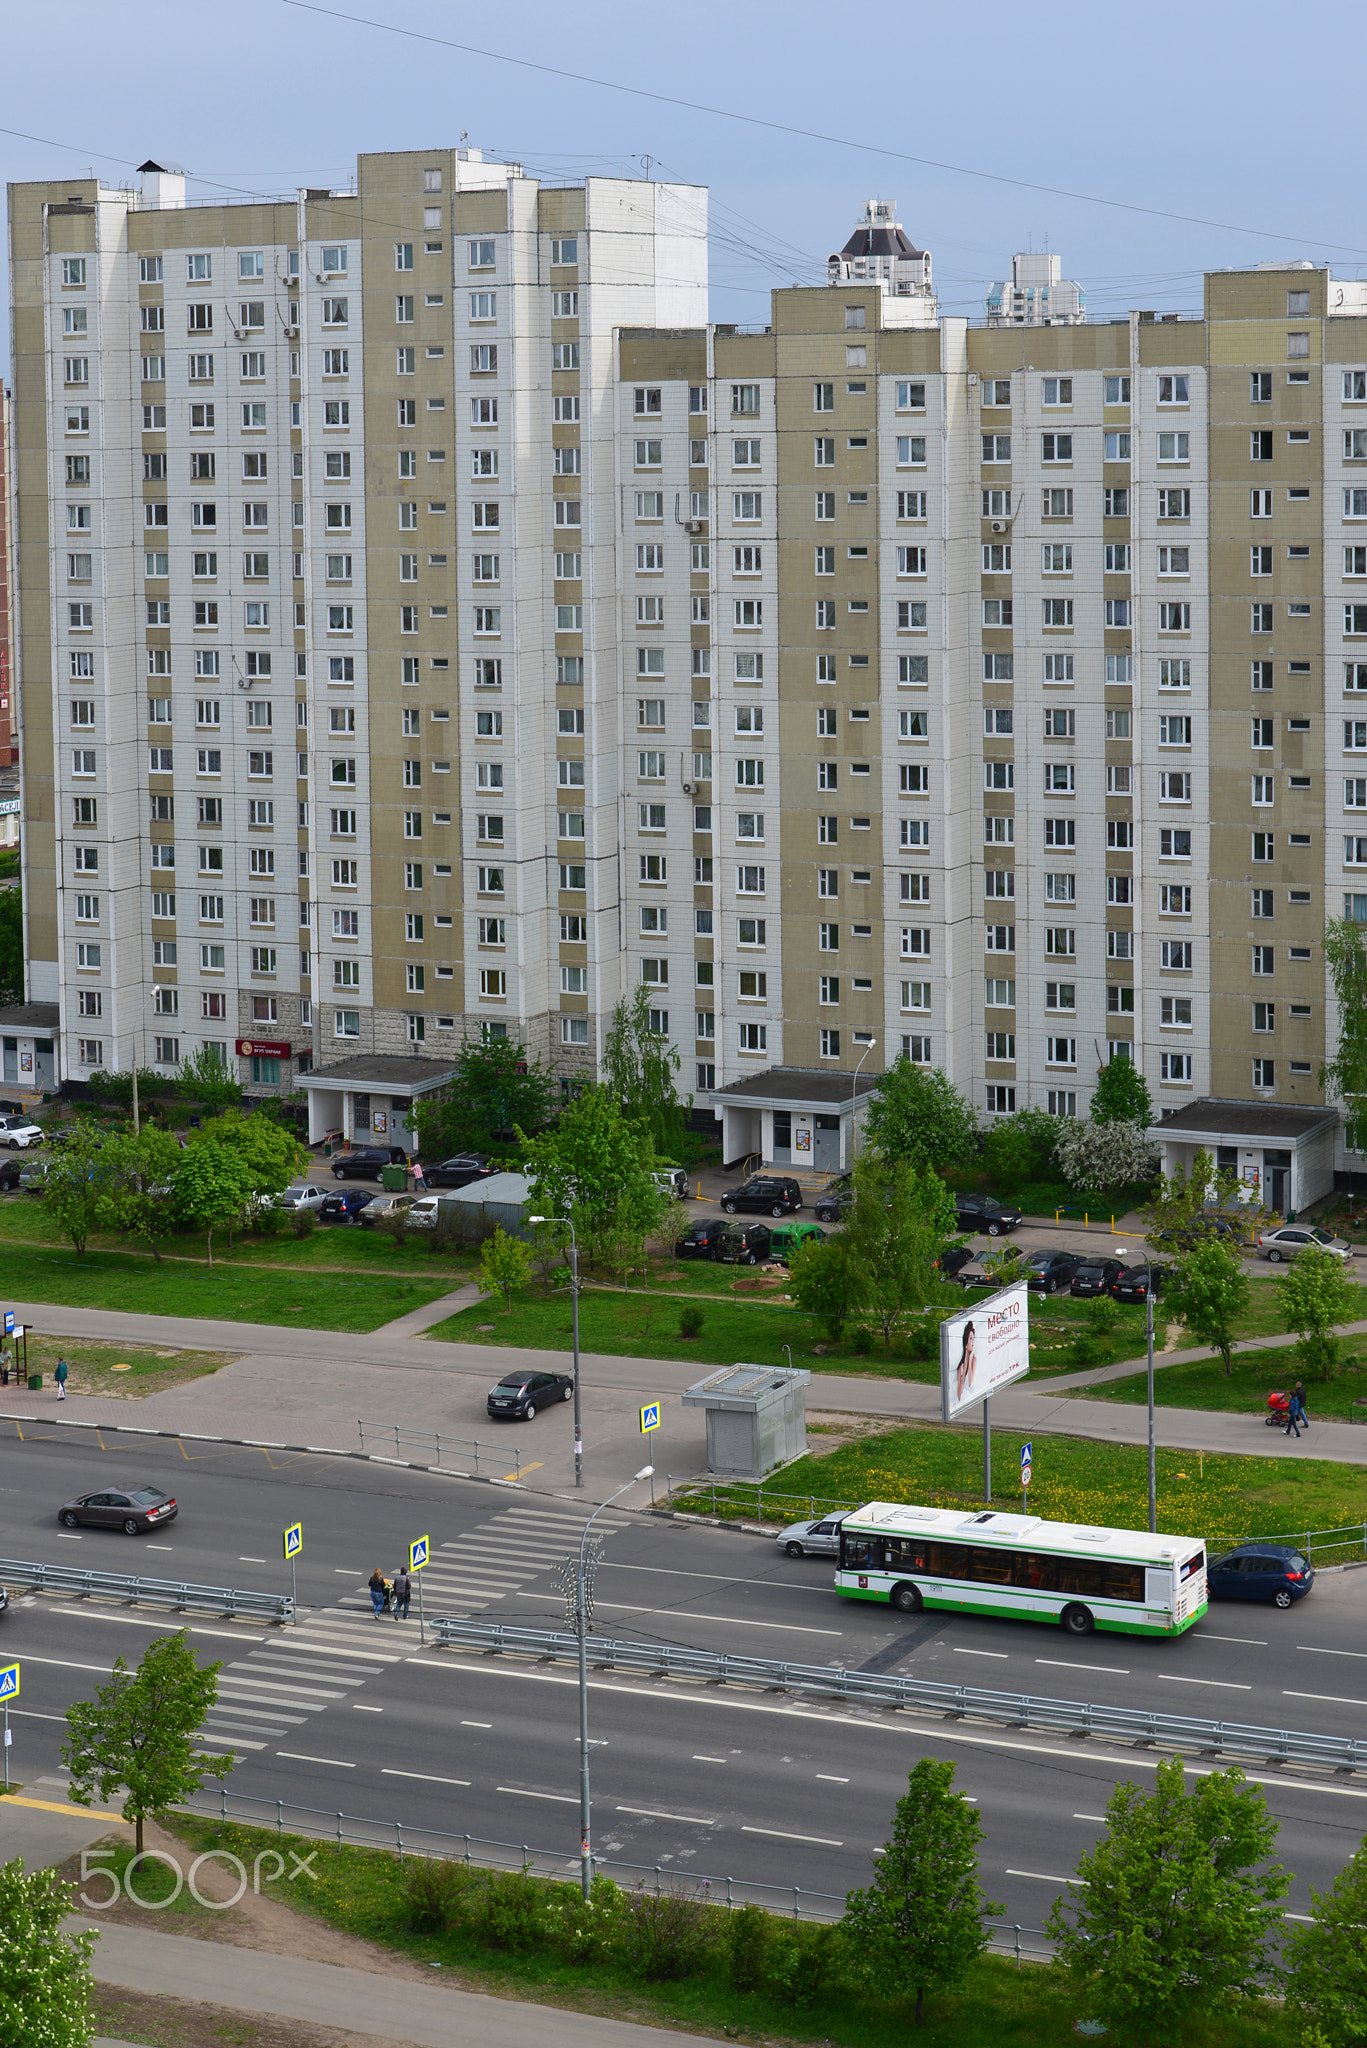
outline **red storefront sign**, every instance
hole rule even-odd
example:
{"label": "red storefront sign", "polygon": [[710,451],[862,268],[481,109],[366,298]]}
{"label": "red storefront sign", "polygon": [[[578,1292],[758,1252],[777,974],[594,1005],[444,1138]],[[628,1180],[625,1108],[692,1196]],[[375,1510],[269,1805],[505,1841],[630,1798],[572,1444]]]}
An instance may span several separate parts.
{"label": "red storefront sign", "polygon": [[254,1055],[277,1058],[288,1058],[292,1056],[292,1045],[288,1042],[251,1040],[237,1040],[235,1049],[239,1055],[246,1057]]}

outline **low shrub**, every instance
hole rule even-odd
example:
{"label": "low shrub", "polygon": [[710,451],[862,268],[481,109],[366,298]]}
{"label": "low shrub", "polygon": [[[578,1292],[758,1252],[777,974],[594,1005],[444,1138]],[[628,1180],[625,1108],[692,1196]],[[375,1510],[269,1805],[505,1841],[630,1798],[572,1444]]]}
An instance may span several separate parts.
{"label": "low shrub", "polygon": [[765,1979],[767,1959],[775,1926],[774,1917],[755,1904],[747,1904],[730,1913],[726,1944],[726,1960],[729,1979],[733,1988],[740,1993],[748,1993],[758,1989]]}
{"label": "low shrub", "polygon": [[297,1239],[305,1240],[313,1234],[317,1227],[318,1220],[316,1212],[310,1208],[299,1207],[293,1213],[291,1220],[292,1235]]}
{"label": "low shrub", "polygon": [[847,1347],[853,1355],[862,1357],[869,1354],[873,1345],[873,1334],[866,1326],[858,1325],[854,1329],[849,1338]]}
{"label": "low shrub", "polygon": [[695,1338],[700,1335],[706,1319],[704,1309],[698,1304],[686,1304],[681,1307],[679,1319],[679,1332],[683,1338]]}
{"label": "low shrub", "polygon": [[649,1982],[673,1981],[699,1972],[718,1940],[724,1914],[707,1904],[685,1882],[665,1880],[657,1891],[642,1886],[625,1897],[620,1936],[620,1951],[629,1969]]}
{"label": "low shrub", "polygon": [[901,1349],[908,1358],[921,1362],[928,1361],[938,1356],[940,1347],[939,1322],[936,1317],[920,1316],[908,1325],[902,1338]]}
{"label": "low shrub", "polygon": [[493,1872],[489,1874],[483,1903],[482,1930],[485,1938],[494,1946],[515,1954],[525,1954],[537,1945],[546,1925],[547,1888],[545,1882],[522,1872]]}
{"label": "low shrub", "polygon": [[835,1924],[796,1923],[782,1928],[782,1938],[771,1941],[767,1974],[768,1984],[786,2003],[799,2010],[807,2010],[839,1984],[842,1960],[840,1928]]}
{"label": "low shrub", "polygon": [[411,1924],[415,1931],[426,1933],[452,1932],[464,1924],[468,1916],[471,1892],[478,1881],[473,1872],[461,1862],[420,1858],[408,1862],[406,1898]]}
{"label": "low shrub", "polygon": [[255,1235],[262,1238],[274,1238],[284,1229],[286,1221],[285,1213],[271,1202],[263,1205],[257,1212],[252,1221],[252,1229]]}

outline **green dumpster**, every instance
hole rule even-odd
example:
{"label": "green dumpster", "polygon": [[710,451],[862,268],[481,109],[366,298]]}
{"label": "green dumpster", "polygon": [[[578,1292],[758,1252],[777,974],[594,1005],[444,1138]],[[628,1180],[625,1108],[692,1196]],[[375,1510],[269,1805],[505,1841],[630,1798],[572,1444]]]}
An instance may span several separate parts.
{"label": "green dumpster", "polygon": [[381,1168],[381,1185],[385,1192],[402,1192],[406,1190],[408,1182],[408,1175],[406,1167],[394,1163]]}
{"label": "green dumpster", "polygon": [[37,1391],[41,1389],[43,1382],[41,1373],[31,1373],[28,1378],[27,1385],[29,1391]]}

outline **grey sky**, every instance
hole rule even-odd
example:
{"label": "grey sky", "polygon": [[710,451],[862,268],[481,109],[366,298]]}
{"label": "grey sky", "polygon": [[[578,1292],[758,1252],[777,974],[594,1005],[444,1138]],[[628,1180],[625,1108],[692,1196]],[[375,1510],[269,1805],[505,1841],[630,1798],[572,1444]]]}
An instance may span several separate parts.
{"label": "grey sky", "polygon": [[[7,178],[58,177],[90,166],[116,184],[149,154],[178,159],[195,175],[194,196],[290,192],[303,182],[345,184],[358,151],[454,144],[461,135],[558,183],[601,172],[674,177],[708,184],[713,198],[712,316],[763,322],[770,285],[820,280],[826,255],[845,241],[868,197],[894,197],[911,238],[932,250],[943,308],[976,316],[1014,249],[1049,244],[1086,288],[1094,318],[1142,307],[1197,310],[1201,269],[1304,256],[1354,277],[1367,271],[1355,117],[1334,82],[1361,62],[1362,7],[1324,0],[1292,10],[1253,0],[1111,9],[1062,0],[1043,10],[999,5],[835,9],[806,0],[663,9],[616,0],[536,0],[483,9],[437,0],[340,0],[341,11],[868,145],[861,149],[775,132],[425,44],[272,0],[65,0],[60,10],[18,9],[6,24],[6,124],[59,144],[3,138]],[[1255,231],[1234,233],[897,161],[880,148]]]}

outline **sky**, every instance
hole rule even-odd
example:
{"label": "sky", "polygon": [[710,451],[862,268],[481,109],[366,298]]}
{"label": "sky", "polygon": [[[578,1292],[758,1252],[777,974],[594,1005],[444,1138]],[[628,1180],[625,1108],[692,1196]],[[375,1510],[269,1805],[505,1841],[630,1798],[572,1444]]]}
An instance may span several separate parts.
{"label": "sky", "polygon": [[711,317],[763,324],[772,286],[823,281],[825,258],[849,238],[869,198],[893,199],[911,240],[931,251],[942,310],[980,318],[990,280],[1008,275],[1012,251],[1049,246],[1086,289],[1092,318],[1121,317],[1132,307],[1199,312],[1202,270],[1306,258],[1348,278],[1367,274],[1357,119],[1333,89],[1344,64],[1361,65],[1362,12],[1351,0],[1312,0],[1291,12],[1266,0],[1157,1],[1140,11],[1058,0],[1046,10],[998,4],[837,8],[811,0],[698,0],[687,10],[605,0],[507,0],[499,9],[435,0],[343,0],[331,10],[278,0],[63,0],[59,36],[44,8],[17,9],[8,21],[0,145],[8,181],[94,172],[118,185],[149,155],[186,166],[192,198],[291,194],[303,183],[347,188],[358,152],[470,143],[558,184],[595,174],[681,179],[711,188]]}

